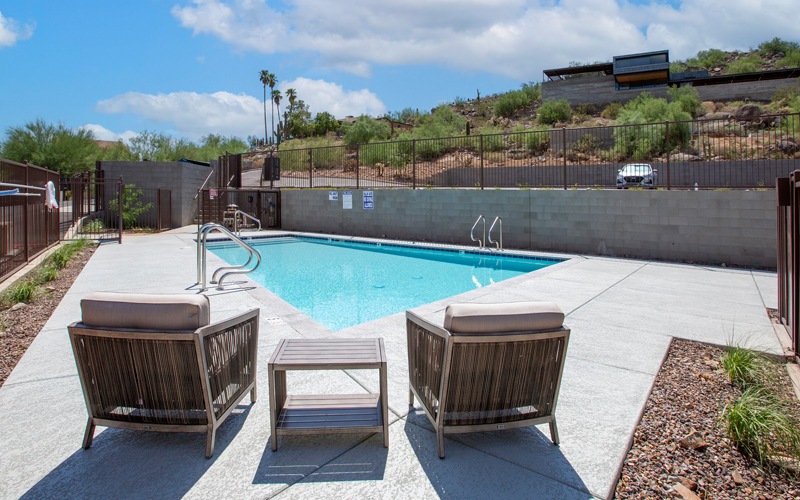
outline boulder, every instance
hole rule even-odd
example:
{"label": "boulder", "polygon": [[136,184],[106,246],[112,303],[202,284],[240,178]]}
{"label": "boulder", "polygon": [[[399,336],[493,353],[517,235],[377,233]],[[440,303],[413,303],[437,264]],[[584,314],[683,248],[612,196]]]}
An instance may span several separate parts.
{"label": "boulder", "polygon": [[736,120],[741,121],[750,122],[754,122],[759,120],[761,115],[761,109],[757,105],[749,104],[745,104],[739,108],[735,111],[733,116]]}

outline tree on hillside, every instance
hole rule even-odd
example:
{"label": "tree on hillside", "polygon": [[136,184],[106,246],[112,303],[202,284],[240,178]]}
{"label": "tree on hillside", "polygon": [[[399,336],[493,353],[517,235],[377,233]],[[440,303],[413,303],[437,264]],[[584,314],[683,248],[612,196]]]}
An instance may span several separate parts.
{"label": "tree on hillside", "polygon": [[91,170],[101,153],[92,131],[83,128],[73,129],[68,129],[61,123],[55,125],[48,123],[41,119],[37,119],[20,127],[10,127],[6,130],[7,140],[3,143],[1,152],[3,157],[13,161],[22,162],[27,161],[32,164],[57,171],[67,177],[77,172]]}
{"label": "tree on hillside", "polygon": [[[279,120],[278,126],[279,130],[284,126],[281,125],[280,114],[280,109],[279,107],[282,96],[280,90],[276,89],[272,89],[272,100],[276,107]],[[281,140],[281,134],[279,133],[276,137],[277,144],[280,144]]]}
{"label": "tree on hillside", "polygon": [[[266,86],[270,86],[271,108],[272,114],[271,119],[273,139],[275,134],[274,115],[274,108],[271,106],[275,103],[272,99],[274,88],[277,84],[277,80],[276,76],[272,73],[265,70],[261,74],[261,80],[264,85],[264,99],[266,102]],[[266,126],[266,118],[265,120],[265,128]],[[265,135],[265,140],[268,140]],[[265,114],[266,112],[266,106],[265,108]]]}
{"label": "tree on hillside", "polygon": [[311,114],[308,105],[301,99],[297,99],[291,107],[287,121],[288,125],[287,135],[294,138],[305,137],[311,134]]}
{"label": "tree on hillside", "polygon": [[267,119],[266,110],[266,88],[269,84],[271,88],[274,84],[270,84],[270,75],[274,81],[274,76],[267,70],[260,70],[260,81],[262,82],[264,94],[263,99],[264,118],[265,136],[265,145],[268,141]]}
{"label": "tree on hillside", "polygon": [[331,113],[325,111],[316,114],[314,119],[313,128],[313,134],[320,136],[324,136],[329,132],[336,132],[339,128],[339,123]]}
{"label": "tree on hillside", "polygon": [[289,108],[286,122],[284,128],[285,135],[284,139],[288,139],[289,137],[290,126],[288,117],[290,118],[294,109],[294,105],[297,99],[297,94],[295,88],[289,88],[286,92],[286,96],[289,102]]}

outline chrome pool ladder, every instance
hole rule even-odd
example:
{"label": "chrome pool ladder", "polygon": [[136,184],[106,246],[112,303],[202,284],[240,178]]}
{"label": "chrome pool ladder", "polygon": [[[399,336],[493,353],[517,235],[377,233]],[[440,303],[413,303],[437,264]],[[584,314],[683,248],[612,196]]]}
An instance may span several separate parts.
{"label": "chrome pool ladder", "polygon": [[[486,221],[483,215],[479,215],[472,227],[470,231],[470,237],[471,241],[478,241],[478,248],[484,248],[486,239]],[[474,237],[474,231],[475,229],[482,220],[483,222],[483,239]]]}
{"label": "chrome pool ladder", "polygon": [[[490,227],[488,235],[488,242],[495,244],[498,251],[503,251],[503,240],[502,217],[497,216]],[[499,241],[492,241],[492,231],[499,222],[499,232],[500,234]]]}
{"label": "chrome pool ladder", "polygon": [[[207,238],[209,233],[215,230],[228,235],[230,239],[246,250],[249,255],[247,260],[244,264],[233,266],[223,266],[217,269],[212,275],[211,284],[217,284],[217,289],[221,290],[225,279],[230,275],[235,274],[244,274],[249,273],[257,269],[261,262],[261,257],[259,252],[221,224],[215,223],[208,223],[198,228],[197,239],[197,284],[200,285],[200,291],[208,290],[207,273]],[[248,267],[255,256],[256,264],[251,268]]]}

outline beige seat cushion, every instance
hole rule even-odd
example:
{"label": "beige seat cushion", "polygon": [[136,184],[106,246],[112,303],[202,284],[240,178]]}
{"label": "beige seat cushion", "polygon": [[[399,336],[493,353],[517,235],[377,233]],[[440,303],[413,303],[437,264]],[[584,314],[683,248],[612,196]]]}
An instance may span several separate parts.
{"label": "beige seat cushion", "polygon": [[82,322],[85,326],[115,328],[168,331],[193,331],[210,323],[210,301],[205,295],[183,294],[161,295],[151,294],[96,292],[81,300]]}
{"label": "beige seat cushion", "polygon": [[555,330],[562,327],[564,315],[558,305],[552,302],[511,302],[491,304],[467,303],[458,303],[449,305],[446,309],[443,327],[454,335],[463,334],[483,334]]}

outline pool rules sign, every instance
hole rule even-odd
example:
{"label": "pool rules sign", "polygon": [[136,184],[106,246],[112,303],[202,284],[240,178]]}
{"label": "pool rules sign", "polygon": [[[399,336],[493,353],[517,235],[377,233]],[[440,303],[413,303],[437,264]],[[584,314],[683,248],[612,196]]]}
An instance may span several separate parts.
{"label": "pool rules sign", "polygon": [[373,191],[363,191],[363,210],[374,210],[374,198]]}

